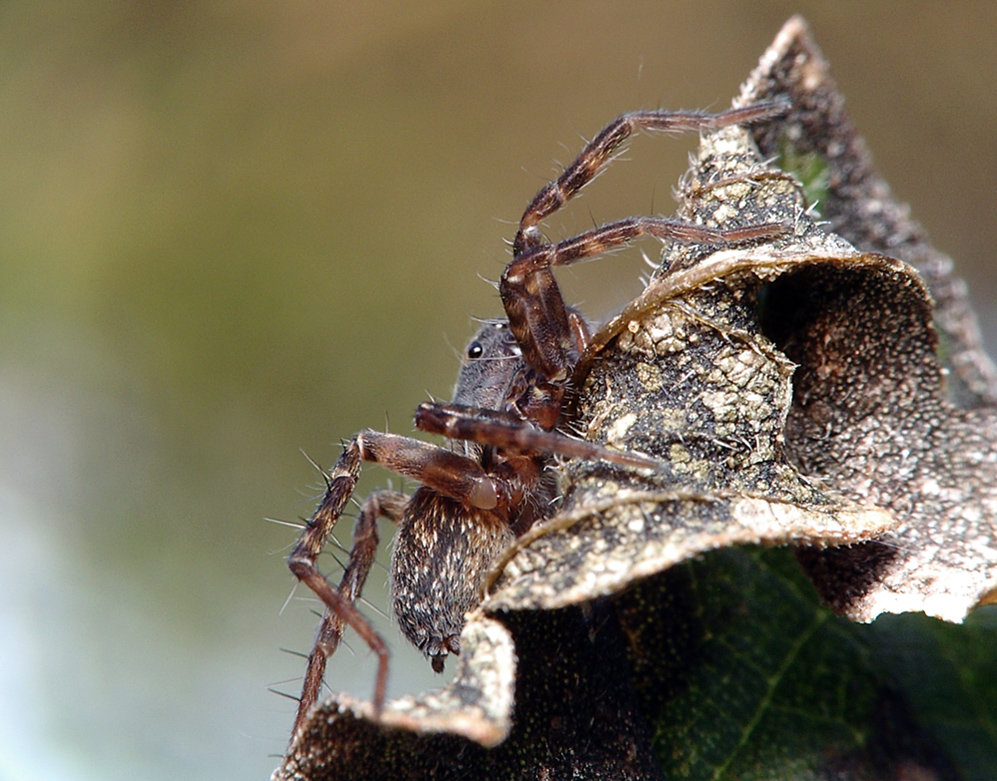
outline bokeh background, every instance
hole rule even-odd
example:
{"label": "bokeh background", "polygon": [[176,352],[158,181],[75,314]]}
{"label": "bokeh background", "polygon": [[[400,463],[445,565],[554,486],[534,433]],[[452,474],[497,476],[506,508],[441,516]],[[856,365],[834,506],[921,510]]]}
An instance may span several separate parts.
{"label": "bokeh background", "polygon": [[[302,591],[283,608],[294,583],[283,562],[296,531],[264,521],[309,515],[322,482],[301,451],[328,467],[341,439],[368,425],[409,433],[411,410],[429,394],[448,399],[472,317],[499,314],[497,295],[480,277],[496,279],[508,257],[505,241],[527,200],[610,118],[633,107],[724,107],[785,19],[795,10],[807,14],[882,172],[968,279],[992,349],[997,343],[994,173],[997,118],[997,8],[994,4],[623,2],[540,3],[138,2],[11,0],[0,5],[0,779],[265,778],[285,744],[295,705],[267,689],[296,693],[304,662],[280,649],[308,650],[317,620]],[[672,210],[671,191],[695,139],[638,138],[629,153],[548,228],[555,237],[629,214]],[[639,252],[561,272],[567,296],[597,320],[638,291]],[[332,684],[366,697],[373,684],[374,659],[355,638],[330,669]],[[396,652],[391,692],[414,691],[435,683],[426,663],[405,651],[396,630],[381,622]],[[368,589],[370,615],[386,609],[384,568],[377,568]],[[391,476],[369,468],[362,486],[383,485]]]}

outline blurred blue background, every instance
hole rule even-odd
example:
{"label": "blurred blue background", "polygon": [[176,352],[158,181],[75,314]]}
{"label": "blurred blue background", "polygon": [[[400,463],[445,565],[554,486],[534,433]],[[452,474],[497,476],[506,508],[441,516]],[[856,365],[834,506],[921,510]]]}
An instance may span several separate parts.
{"label": "blurred blue background", "polygon": [[[788,15],[806,13],[882,172],[968,279],[992,349],[997,343],[994,176],[997,117],[997,6],[987,2],[911,6],[899,3],[457,3],[69,2],[10,0],[0,13],[0,779],[265,778],[285,746],[295,704],[268,691],[298,692],[303,661],[280,650],[308,651],[317,621],[303,591],[281,611],[294,583],[282,560],[297,534],[263,519],[308,516],[322,482],[301,451],[328,467],[339,453],[338,441],[367,425],[409,433],[411,411],[428,394],[449,399],[459,348],[475,327],[469,317],[499,314],[496,291],[478,277],[495,279],[508,258],[505,241],[528,200],[607,120],[633,107],[724,107]],[[695,143],[690,139],[637,138],[629,153],[548,228],[555,237],[633,213],[672,210],[671,190]],[[568,299],[599,320],[637,292],[641,262],[633,252],[561,273]],[[331,685],[368,697],[376,665],[355,637],[330,668]],[[384,621],[381,628],[397,651],[390,683],[394,695],[439,683]],[[386,609],[384,568],[371,575],[368,614]],[[361,487],[383,485],[391,476],[369,468]]]}

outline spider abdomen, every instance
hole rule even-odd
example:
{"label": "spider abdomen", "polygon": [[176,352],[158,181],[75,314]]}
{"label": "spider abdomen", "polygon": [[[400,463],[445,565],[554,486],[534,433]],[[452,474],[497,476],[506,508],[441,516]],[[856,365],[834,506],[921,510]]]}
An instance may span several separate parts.
{"label": "spider abdomen", "polygon": [[432,661],[433,669],[441,673],[446,654],[459,652],[459,639],[466,613],[480,603],[480,585],[496,556],[515,539],[507,522],[493,512],[468,507],[430,488],[421,487],[413,496],[399,524],[391,560],[391,591],[393,608],[403,634]]}

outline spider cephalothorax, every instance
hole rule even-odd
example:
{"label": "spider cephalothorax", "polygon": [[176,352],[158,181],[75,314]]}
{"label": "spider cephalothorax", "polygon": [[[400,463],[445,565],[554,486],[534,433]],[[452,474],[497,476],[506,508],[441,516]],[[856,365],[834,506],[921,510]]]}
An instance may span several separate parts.
{"label": "spider cephalothorax", "polygon": [[[371,565],[377,545],[376,518],[386,516],[398,524],[391,566],[392,606],[404,635],[430,658],[434,669],[441,672],[446,655],[457,652],[465,613],[479,603],[481,582],[497,554],[556,506],[557,487],[549,468],[554,455],[605,461],[629,468],[654,469],[656,462],[641,454],[620,452],[561,434],[557,429],[570,423],[569,388],[580,387],[580,374],[593,358],[589,329],[583,317],[564,302],[551,270],[648,235],[671,241],[719,245],[771,238],[784,232],[783,225],[769,224],[722,230],[656,217],[635,217],[610,223],[557,243],[545,243],[537,226],[588,183],[635,130],[669,131],[709,129],[768,118],[782,112],[784,105],[767,103],[710,114],[698,112],[639,111],[622,116],[605,128],[561,175],[538,193],[523,215],[513,245],[513,257],[502,276],[499,289],[508,320],[486,321],[467,348],[452,403],[423,402],[416,411],[416,427],[448,438],[446,448],[405,437],[365,429],[351,439],[328,476],[326,492],[288,559],[289,566],[322,600],[326,608],[306,674],[295,730],[317,700],[328,655],[334,652],[348,623],[380,658],[373,702],[377,712],[383,706],[387,674],[388,647],[354,605]],[[422,484],[410,497],[393,491],[376,491],[362,505],[340,587],[332,586],[314,564],[354,490],[362,461],[375,462]]]}

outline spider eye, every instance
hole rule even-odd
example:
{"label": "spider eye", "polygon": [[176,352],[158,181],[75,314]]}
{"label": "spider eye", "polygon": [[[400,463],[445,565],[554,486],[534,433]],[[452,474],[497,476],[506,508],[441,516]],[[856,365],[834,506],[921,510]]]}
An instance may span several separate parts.
{"label": "spider eye", "polygon": [[468,358],[472,359],[476,359],[482,356],[484,350],[482,346],[479,342],[475,341],[470,344],[468,348],[467,353]]}

